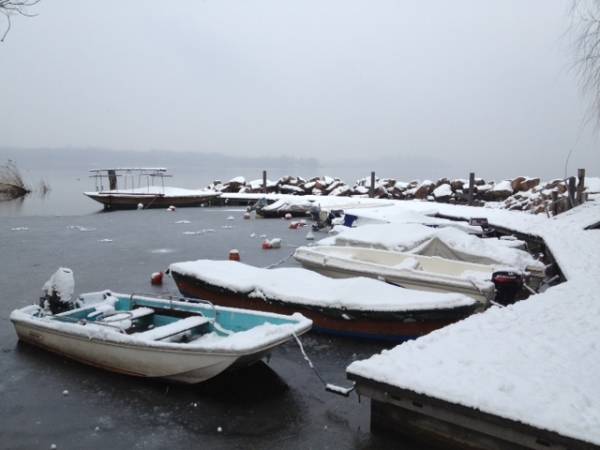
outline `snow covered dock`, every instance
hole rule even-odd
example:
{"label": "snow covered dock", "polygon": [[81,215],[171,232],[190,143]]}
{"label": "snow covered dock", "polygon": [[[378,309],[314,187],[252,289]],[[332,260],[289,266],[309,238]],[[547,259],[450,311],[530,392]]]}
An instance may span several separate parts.
{"label": "snow covered dock", "polygon": [[[529,299],[504,308],[495,307],[414,341],[410,341],[368,359],[352,363],[347,369],[348,377],[357,382],[358,392],[372,398],[371,427],[417,433],[461,447],[490,448],[600,448],[600,386],[597,381],[600,370],[600,267],[597,262],[600,251],[600,235],[598,230],[585,228],[600,221],[600,201],[596,199],[551,219],[501,210],[444,205],[436,205],[440,214],[458,217],[487,217],[490,223],[543,239],[559,265],[567,281]],[[407,213],[431,208],[430,204],[406,202],[393,207],[350,212],[361,217],[398,224]]]}

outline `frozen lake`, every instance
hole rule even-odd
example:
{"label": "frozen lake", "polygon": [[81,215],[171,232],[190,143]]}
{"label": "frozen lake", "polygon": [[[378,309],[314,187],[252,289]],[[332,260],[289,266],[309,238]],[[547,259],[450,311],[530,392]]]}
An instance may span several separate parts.
{"label": "frozen lake", "polygon": [[[348,399],[325,392],[319,381],[303,360],[296,344],[289,343],[275,350],[269,362],[220,376],[204,384],[193,386],[173,385],[113,374],[74,362],[18,342],[8,317],[11,310],[36,301],[47,278],[60,266],[71,267],[75,272],[76,292],[110,289],[117,291],[145,293],[176,292],[175,284],[170,280],[161,288],[153,288],[148,281],[152,272],[165,269],[171,262],[202,258],[224,259],[232,247],[240,250],[242,261],[259,266],[265,266],[284,258],[305,241],[306,231],[288,230],[286,221],[275,219],[242,220],[242,209],[212,208],[187,208],[171,213],[161,210],[127,211],[69,216],[26,216],[0,217],[0,319],[0,419],[0,448],[22,449],[51,447],[80,449],[104,447],[116,449],[212,448],[411,448],[398,443],[397,438],[370,435],[369,430],[369,400],[364,398],[360,404],[355,394]],[[327,380],[346,385],[345,368],[352,360],[367,357],[380,350],[382,345],[328,337],[311,333],[303,338],[306,350]],[[262,251],[260,234],[283,238],[283,248],[276,250]]]}

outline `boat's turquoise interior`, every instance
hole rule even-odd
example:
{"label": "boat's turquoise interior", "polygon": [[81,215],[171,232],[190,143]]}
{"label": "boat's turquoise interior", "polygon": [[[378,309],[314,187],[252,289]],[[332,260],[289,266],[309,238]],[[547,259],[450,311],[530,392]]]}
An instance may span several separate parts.
{"label": "boat's turquoise interior", "polygon": [[[151,308],[155,312],[135,320],[135,329],[127,331],[141,331],[166,325],[177,321],[186,316],[201,315],[209,319],[213,319],[200,330],[192,330],[192,335],[214,332],[224,336],[237,332],[244,331],[266,323],[278,325],[283,324],[294,324],[298,321],[293,318],[274,317],[254,311],[229,310],[202,303],[171,301],[164,299],[154,299],[150,297],[125,295],[119,296],[115,306],[115,310],[125,312],[141,307]],[[93,305],[87,308],[82,308],[61,314],[57,319],[66,321],[85,320],[89,322],[100,321],[105,317],[102,315],[92,316],[96,309]]]}

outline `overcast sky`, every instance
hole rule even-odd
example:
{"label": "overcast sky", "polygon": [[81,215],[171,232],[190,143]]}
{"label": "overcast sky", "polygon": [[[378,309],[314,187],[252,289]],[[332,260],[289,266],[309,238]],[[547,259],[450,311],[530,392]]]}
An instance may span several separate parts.
{"label": "overcast sky", "polygon": [[97,147],[138,150],[156,149],[223,153],[230,155],[289,155],[331,161],[340,158],[389,158],[400,164],[418,159],[440,166],[455,166],[497,177],[519,174],[562,176],[566,153],[574,146],[570,172],[581,166],[599,176],[600,150],[597,129],[589,125],[580,131],[588,105],[570,68],[574,58],[568,33],[570,0],[424,1],[309,0],[131,1],[80,2],[63,0],[43,0],[33,9],[40,14],[34,18],[16,17],[5,43],[0,43],[0,146],[31,147]]}

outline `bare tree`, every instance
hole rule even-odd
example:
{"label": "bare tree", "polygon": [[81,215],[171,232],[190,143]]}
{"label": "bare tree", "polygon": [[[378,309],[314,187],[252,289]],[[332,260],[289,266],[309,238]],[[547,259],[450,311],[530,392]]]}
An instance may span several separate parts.
{"label": "bare tree", "polygon": [[7,24],[6,28],[4,32],[0,38],[0,42],[3,42],[10,30],[12,26],[12,19],[11,19],[13,15],[19,15],[27,17],[32,17],[36,15],[36,14],[28,12],[28,8],[37,4],[41,0],[0,0],[0,11],[6,18]]}
{"label": "bare tree", "polygon": [[576,54],[575,67],[580,77],[581,86],[584,93],[590,96],[591,102],[591,115],[600,126],[600,0],[574,0],[572,4],[572,26],[575,37],[574,41]]}

